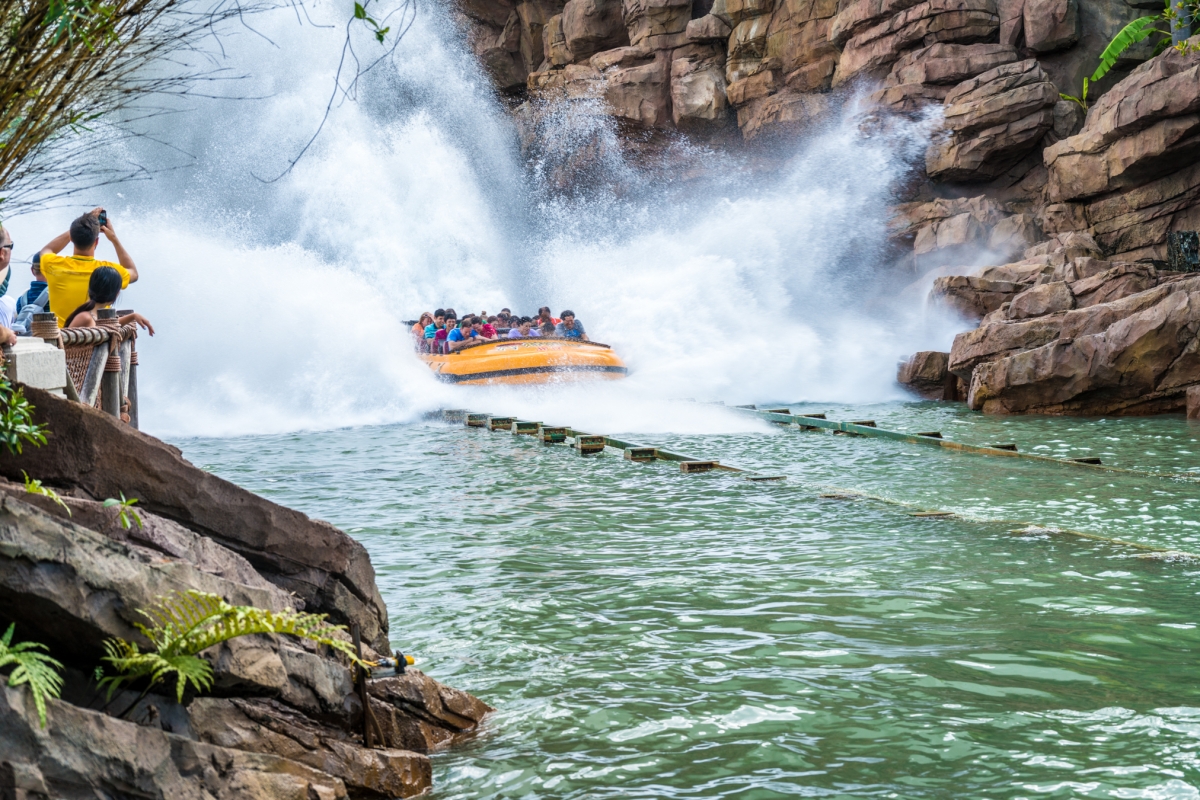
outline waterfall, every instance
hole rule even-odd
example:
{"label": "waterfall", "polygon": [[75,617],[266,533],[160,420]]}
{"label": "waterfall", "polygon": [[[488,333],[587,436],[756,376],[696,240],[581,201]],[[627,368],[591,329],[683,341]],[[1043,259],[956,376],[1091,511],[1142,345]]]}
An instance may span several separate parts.
{"label": "waterfall", "polygon": [[[445,12],[428,5],[394,55],[364,78],[353,101],[337,102],[321,136],[295,168],[274,182],[319,124],[329,97],[344,30],[341,7],[316,7],[314,25],[280,11],[224,38],[229,71],[247,78],[206,84],[203,92],[225,98],[192,97],[154,123],[153,138],[114,147],[112,155],[160,169],[150,180],[90,193],[77,208],[53,209],[11,220],[19,257],[27,257],[85,208],[104,204],[143,276],[118,302],[150,317],[159,335],[139,338],[143,428],[160,435],[230,435],[401,421],[438,406],[487,405],[480,391],[438,385],[411,352],[402,321],[439,306],[529,313],[539,305],[574,309],[595,339],[613,344],[631,368],[631,377],[598,392],[558,387],[535,393],[483,389],[508,407],[623,403],[646,410],[631,426],[671,428],[671,413],[659,402],[686,396],[744,402],[812,399],[870,401],[903,396],[894,382],[896,359],[914,350],[948,346],[953,326],[920,316],[911,297],[898,302],[896,289],[916,276],[896,278],[889,263],[885,225],[892,190],[923,149],[919,123],[866,135],[852,103],[765,170],[699,144],[682,143],[666,156],[679,164],[650,172],[616,159],[623,190],[554,191],[537,164],[526,165],[514,125]],[[601,117],[563,113],[541,131],[569,144],[574,125],[612,125]],[[24,290],[24,270],[17,264],[12,292]],[[366,58],[374,41],[356,43]]]}

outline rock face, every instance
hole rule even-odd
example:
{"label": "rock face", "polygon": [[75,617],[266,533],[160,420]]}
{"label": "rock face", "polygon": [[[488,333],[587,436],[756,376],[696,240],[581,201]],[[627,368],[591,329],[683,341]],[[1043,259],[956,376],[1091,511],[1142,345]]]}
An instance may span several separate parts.
{"label": "rock face", "polygon": [[925,398],[936,400],[957,400],[958,379],[948,370],[949,354],[935,351],[923,351],[915,354],[901,365],[897,377],[897,382]]}
{"label": "rock face", "polygon": [[[1142,413],[1181,408],[1189,361],[1149,367],[1121,385],[1112,365],[1152,340],[1135,331],[1113,331],[1105,346],[1062,343],[1036,357],[1021,354],[1062,340],[1053,321],[1091,315],[1114,326],[1117,314],[1151,314],[1120,303],[1164,288],[1168,234],[1200,230],[1200,53],[1154,52],[1148,44],[1128,49],[1106,79],[1091,86],[1089,110],[1068,98],[1095,69],[1097,56],[1118,31],[1152,5],[1124,0],[641,0],[622,0],[623,40],[612,4],[572,0],[566,12],[548,0],[537,6],[546,21],[562,11],[562,37],[551,21],[535,33],[534,14],[500,0],[457,0],[486,64],[509,62],[495,53],[525,53],[525,39],[549,42],[538,67],[528,61],[527,102],[517,116],[544,102],[592,103],[581,118],[603,114],[619,120],[629,151],[662,155],[645,144],[679,131],[722,147],[748,146],[766,164],[774,151],[758,144],[805,134],[854,98],[861,131],[885,129],[894,116],[940,119],[924,156],[924,173],[898,188],[906,201],[895,205],[890,238],[897,269],[927,275],[934,303],[982,327],[959,338],[949,368],[971,385],[972,404],[985,410],[1060,413]],[[1016,385],[1044,386],[1050,370],[1079,370],[1078,380],[1044,396]],[[1186,303],[1161,319],[1181,336],[1190,335]],[[555,171],[557,185],[572,185],[570,170]],[[499,87],[507,92],[506,71],[493,69]],[[1155,358],[1184,358],[1164,345]],[[681,165],[677,171],[696,174],[704,165]]]}
{"label": "rock face", "polygon": [[[62,504],[26,491],[24,484],[0,480],[0,629],[16,621],[19,637],[40,640],[67,668],[63,702],[51,702],[47,731],[39,729],[26,688],[0,691],[0,797],[58,798],[113,797],[279,798],[410,797],[429,789],[432,775],[427,753],[473,734],[490,708],[472,696],[445,686],[413,668],[396,677],[368,680],[367,691],[377,730],[387,732],[369,748],[363,742],[364,708],[346,658],[288,636],[241,636],[200,653],[213,668],[214,684],[206,698],[185,694],[183,706],[176,703],[173,680],[141,700],[136,691],[119,693],[106,714],[89,676],[104,654],[103,640],[115,636],[149,646],[135,626],[160,597],[192,590],[217,594],[231,603],[275,610],[304,609],[329,613],[337,608],[364,629],[387,617],[384,605],[327,603],[338,594],[327,589],[299,595],[294,571],[280,573],[283,562],[273,543],[285,524],[293,526],[293,565],[304,563],[304,585],[327,587],[332,580],[374,589],[374,571],[364,552],[340,531],[241,490],[186,464],[173,449],[92,410],[26,387],[39,419],[50,421],[50,444],[5,462],[5,470],[26,469],[60,490]],[[99,503],[112,485],[138,500],[139,525],[121,525],[116,510]],[[363,645],[367,659],[392,651],[384,630]],[[188,481],[175,493],[170,480]],[[114,717],[120,711],[141,725]]]}
{"label": "rock face", "polygon": [[330,614],[333,621],[359,623],[367,640],[387,649],[387,616],[365,548],[331,525],[268,501],[189,464],[171,446],[130,428],[103,414],[35,389],[25,391],[36,408],[35,421],[49,425],[49,442],[42,448],[27,448],[22,456],[0,455],[0,474],[12,480],[23,480],[22,470],[52,485],[68,487],[98,501],[123,494],[139,498],[139,507],[171,520],[245,557],[269,581],[302,599],[310,611]]}

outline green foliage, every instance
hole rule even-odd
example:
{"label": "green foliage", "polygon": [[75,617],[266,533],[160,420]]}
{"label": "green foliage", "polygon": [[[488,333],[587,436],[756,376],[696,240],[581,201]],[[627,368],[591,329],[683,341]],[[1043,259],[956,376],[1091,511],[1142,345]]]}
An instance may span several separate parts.
{"label": "green foliage", "polygon": [[1154,34],[1164,35],[1162,31],[1155,26],[1163,21],[1163,15],[1153,15],[1136,19],[1126,25],[1113,39],[1105,49],[1100,56],[1100,63],[1090,78],[1092,82],[1101,80],[1111,69],[1122,54],[1129,48]]}
{"label": "green foliage", "polygon": [[[390,31],[390,27],[381,27],[378,21],[368,15],[364,5],[355,1],[354,14],[355,19],[361,20],[372,29],[376,40],[381,44],[385,43],[386,34]],[[371,1],[367,0],[368,4]]]}
{"label": "green foliage", "polygon": [[46,697],[56,698],[60,696],[63,680],[56,670],[62,668],[62,664],[48,655],[37,650],[47,650],[45,645],[35,642],[23,642],[11,644],[15,628],[14,622],[0,639],[0,669],[12,665],[17,665],[8,678],[8,686],[13,687],[25,684],[29,686],[42,727],[46,727]]}
{"label": "green foliage", "polygon": [[27,473],[22,470],[26,492],[43,496],[48,497],[63,508],[68,514],[68,516],[73,516],[72,512],[59,495],[54,490],[43,486],[41,480],[31,479]]}
{"label": "green foliage", "polygon": [[16,387],[9,381],[0,379],[0,441],[11,454],[21,454],[24,442],[38,446],[45,444],[46,440],[45,431],[47,426],[34,424],[32,414],[34,408],[24,396],[22,388]]}
{"label": "green foliage", "polygon": [[201,651],[238,636],[269,633],[293,635],[320,643],[346,654],[353,662],[360,663],[351,644],[334,636],[346,628],[327,623],[325,615],[306,614],[293,611],[274,612],[249,606],[232,606],[217,595],[196,591],[162,597],[156,606],[141,612],[153,625],[147,626],[138,623],[137,628],[152,643],[153,651],[141,652],[136,644],[117,638],[105,641],[106,656],[102,659],[111,664],[117,674],[99,678],[100,687],[107,686],[109,698],[122,685],[144,677],[149,678],[151,687],[173,673],[177,676],[176,693],[180,702],[189,683],[199,692],[212,686],[212,669],[208,662],[197,656]]}
{"label": "green foliage", "polygon": [[1074,102],[1080,105],[1086,113],[1088,108],[1087,101],[1089,91],[1090,81],[1086,76],[1083,80],[1082,94],[1078,97],[1073,96],[1063,93],[1059,93],[1062,99]]}
{"label": "green foliage", "polygon": [[125,530],[129,530],[135,523],[139,529],[143,526],[140,518],[132,507],[139,501],[135,498],[126,499],[122,491],[119,500],[112,498],[106,499],[103,503],[103,508],[119,507],[118,516],[120,523]]}

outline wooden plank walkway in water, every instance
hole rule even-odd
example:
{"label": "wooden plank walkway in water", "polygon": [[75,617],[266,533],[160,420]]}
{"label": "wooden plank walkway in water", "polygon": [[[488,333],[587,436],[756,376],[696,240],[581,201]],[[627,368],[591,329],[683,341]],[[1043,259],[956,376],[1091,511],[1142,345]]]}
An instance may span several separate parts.
{"label": "wooden plank walkway in water", "polygon": [[827,419],[825,414],[793,414],[789,408],[760,409],[752,405],[728,406],[732,410],[754,415],[771,423],[812,431],[824,430],[843,434],[892,440],[988,456],[1022,459],[1063,466],[1078,467],[1104,472],[1200,482],[1200,475],[1157,472],[1104,465],[1099,458],[1091,457],[1068,459],[1019,452],[1016,444],[973,445],[945,439],[939,431],[908,433],[879,428],[873,420],[837,421]]}

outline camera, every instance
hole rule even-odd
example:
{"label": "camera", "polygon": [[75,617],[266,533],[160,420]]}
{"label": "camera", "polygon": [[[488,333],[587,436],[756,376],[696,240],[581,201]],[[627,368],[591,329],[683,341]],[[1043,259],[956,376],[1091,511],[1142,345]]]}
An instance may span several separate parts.
{"label": "camera", "polygon": [[98,221],[100,226],[103,227],[107,225],[108,219],[106,210],[101,209],[98,216]]}

